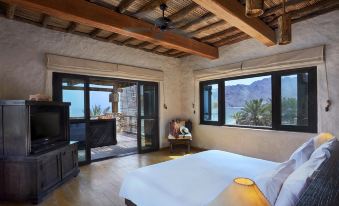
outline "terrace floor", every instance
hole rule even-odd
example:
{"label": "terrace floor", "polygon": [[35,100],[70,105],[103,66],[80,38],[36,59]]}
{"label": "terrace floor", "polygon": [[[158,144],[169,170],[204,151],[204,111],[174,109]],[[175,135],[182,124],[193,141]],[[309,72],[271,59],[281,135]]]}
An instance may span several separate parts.
{"label": "terrace floor", "polygon": [[117,133],[117,141],[118,143],[116,145],[106,146],[94,148],[91,149],[91,156],[92,160],[96,160],[106,158],[119,156],[123,156],[137,153],[138,149],[137,148],[137,135],[135,134],[126,133],[122,132],[123,133]]}

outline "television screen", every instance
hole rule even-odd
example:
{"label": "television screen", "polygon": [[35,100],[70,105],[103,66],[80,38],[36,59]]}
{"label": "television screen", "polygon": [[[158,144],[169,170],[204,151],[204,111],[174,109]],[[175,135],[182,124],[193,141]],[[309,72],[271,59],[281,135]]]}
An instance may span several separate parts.
{"label": "television screen", "polygon": [[31,137],[32,141],[38,140],[45,141],[49,141],[54,138],[59,138],[61,134],[60,121],[60,113],[58,112],[37,112],[39,113],[32,114],[31,117]]}

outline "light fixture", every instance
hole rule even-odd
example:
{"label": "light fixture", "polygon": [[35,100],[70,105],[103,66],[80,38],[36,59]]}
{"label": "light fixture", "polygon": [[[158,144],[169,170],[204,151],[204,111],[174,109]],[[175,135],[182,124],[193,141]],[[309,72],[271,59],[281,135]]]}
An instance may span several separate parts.
{"label": "light fixture", "polygon": [[224,191],[217,196],[217,198],[210,203],[209,206],[265,206],[270,206],[270,204],[253,181],[251,179],[245,178],[237,178],[233,180],[233,181]]}
{"label": "light fixture", "polygon": [[279,45],[285,45],[291,43],[292,36],[291,31],[291,19],[289,15],[287,13],[286,15],[285,0],[282,0],[283,8],[283,13],[278,19],[278,41]]}
{"label": "light fixture", "polygon": [[246,0],[246,10],[245,15],[248,17],[257,17],[261,16],[264,12],[263,8],[264,4],[264,0]]}
{"label": "light fixture", "polygon": [[315,136],[314,143],[316,148],[321,147],[319,146],[326,142],[334,138],[334,136],[330,133],[323,133],[319,134],[316,138]]}

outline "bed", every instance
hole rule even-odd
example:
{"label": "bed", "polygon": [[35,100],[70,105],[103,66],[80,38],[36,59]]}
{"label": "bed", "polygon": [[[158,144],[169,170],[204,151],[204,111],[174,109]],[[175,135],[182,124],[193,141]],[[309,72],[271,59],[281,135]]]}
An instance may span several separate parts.
{"label": "bed", "polygon": [[[207,205],[236,177],[247,177],[256,181],[257,175],[264,173],[276,167],[279,163],[249,157],[227,152],[214,150],[210,150],[178,159],[157,164],[138,169],[126,176],[122,185],[120,192],[120,196],[124,198],[127,206],[151,206],[155,205],[168,206],[166,205],[187,206]],[[299,199],[295,205],[300,206],[336,206],[339,201],[339,141],[335,141],[328,149],[330,156],[324,161],[320,165],[309,178],[301,191]]]}
{"label": "bed", "polygon": [[223,191],[226,186],[230,184],[233,179],[237,177],[247,177],[255,180],[256,176],[273,169],[280,163],[258,159],[228,152],[215,150],[210,150],[181,158],[141,168],[127,175],[125,178],[120,191],[120,196],[126,199],[127,205],[136,205],[141,206],[145,205],[178,206],[187,206],[208,205],[217,195]]}

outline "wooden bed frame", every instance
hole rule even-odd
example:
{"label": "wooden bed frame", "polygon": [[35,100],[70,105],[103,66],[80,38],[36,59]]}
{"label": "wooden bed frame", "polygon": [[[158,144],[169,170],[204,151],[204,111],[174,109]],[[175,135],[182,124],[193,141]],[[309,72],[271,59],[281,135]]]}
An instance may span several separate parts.
{"label": "wooden bed frame", "polygon": [[[298,206],[337,206],[339,201],[339,145],[339,141],[337,141],[331,146],[330,151],[331,155],[329,159],[325,161],[315,173],[311,176],[311,181],[305,189],[297,205]],[[125,199],[126,206],[138,206],[131,201],[126,199]]]}
{"label": "wooden bed frame", "polygon": [[136,206],[136,204],[135,204],[131,201],[127,199],[125,199],[125,202],[126,206]]}

